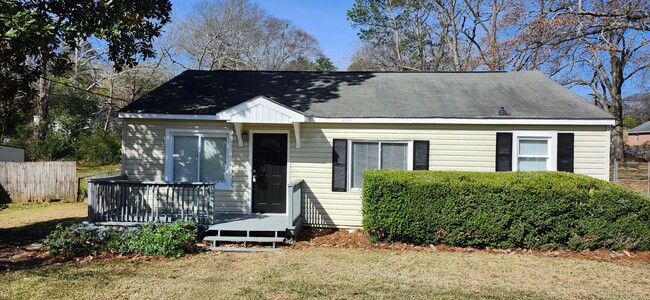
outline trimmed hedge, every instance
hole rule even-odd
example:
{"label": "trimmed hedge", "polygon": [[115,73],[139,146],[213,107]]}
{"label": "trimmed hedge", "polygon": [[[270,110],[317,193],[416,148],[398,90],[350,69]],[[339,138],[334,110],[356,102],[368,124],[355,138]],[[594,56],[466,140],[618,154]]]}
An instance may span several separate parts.
{"label": "trimmed hedge", "polygon": [[363,225],[373,240],[422,244],[441,244],[490,248],[511,248],[515,247],[552,249],[563,248],[578,250],[605,248],[609,249],[650,250],[650,199],[611,183],[582,175],[560,172],[507,172],[489,173],[469,172],[368,170],[364,174],[363,197]]}

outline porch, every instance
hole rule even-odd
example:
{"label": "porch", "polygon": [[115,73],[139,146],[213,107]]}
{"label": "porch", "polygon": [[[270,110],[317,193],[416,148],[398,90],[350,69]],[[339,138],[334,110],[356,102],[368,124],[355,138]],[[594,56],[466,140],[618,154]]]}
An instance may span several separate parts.
{"label": "porch", "polygon": [[268,214],[225,213],[216,209],[219,199],[215,194],[215,183],[194,182],[142,181],[130,180],[126,175],[112,177],[88,179],[88,222],[103,225],[130,226],[150,222],[172,222],[178,220],[194,220],[209,232],[205,240],[216,242],[276,242],[291,241],[302,224],[302,212],[303,180],[295,180],[286,185],[286,213]]}

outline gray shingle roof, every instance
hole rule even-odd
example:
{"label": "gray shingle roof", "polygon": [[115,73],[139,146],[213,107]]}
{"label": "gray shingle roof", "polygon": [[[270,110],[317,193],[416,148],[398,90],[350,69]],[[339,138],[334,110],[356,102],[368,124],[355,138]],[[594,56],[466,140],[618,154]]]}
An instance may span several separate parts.
{"label": "gray shingle roof", "polygon": [[628,133],[633,133],[646,132],[650,132],[650,121],[644,123],[629,130]]}
{"label": "gray shingle roof", "polygon": [[[517,72],[422,73],[384,72],[334,72],[330,73],[304,72],[236,71],[200,71],[190,70],[182,73],[124,108],[120,112],[135,113],[212,115],[258,96],[263,96],[310,116],[319,117],[358,118],[510,118],[543,119],[612,119],[611,116],[537,71]],[[504,106],[509,115],[498,116],[499,108]]]}

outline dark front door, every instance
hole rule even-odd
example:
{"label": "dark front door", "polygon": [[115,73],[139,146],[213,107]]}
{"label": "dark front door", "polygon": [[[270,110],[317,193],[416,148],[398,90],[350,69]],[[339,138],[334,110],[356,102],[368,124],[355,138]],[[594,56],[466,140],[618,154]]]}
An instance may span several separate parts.
{"label": "dark front door", "polygon": [[272,134],[260,133],[258,134],[253,134],[253,146],[252,153],[253,165],[252,178],[253,182],[252,187],[252,208],[254,213],[286,213],[287,168],[287,134]]}

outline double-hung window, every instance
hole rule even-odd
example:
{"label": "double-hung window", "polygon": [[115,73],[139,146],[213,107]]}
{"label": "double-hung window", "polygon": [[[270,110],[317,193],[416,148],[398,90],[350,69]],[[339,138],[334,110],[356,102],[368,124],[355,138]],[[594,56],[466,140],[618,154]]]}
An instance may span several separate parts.
{"label": "double-hung window", "polygon": [[412,169],[412,160],[411,156],[412,150],[411,142],[384,141],[386,142],[370,141],[352,141],[350,147],[350,159],[349,178],[350,182],[349,186],[353,189],[361,189],[363,182],[363,171],[370,169],[399,170],[408,170]]}
{"label": "double-hung window", "polygon": [[231,140],[230,135],[227,131],[205,130],[178,130],[168,129],[166,133],[166,145],[165,176],[167,181],[194,182],[215,182],[217,189],[229,189],[231,180],[231,169],[230,165],[231,157]]}
{"label": "double-hung window", "polygon": [[514,132],[514,146],[513,165],[515,170],[520,171],[552,171],[556,170],[556,154],[557,150],[556,145],[556,132]]}

